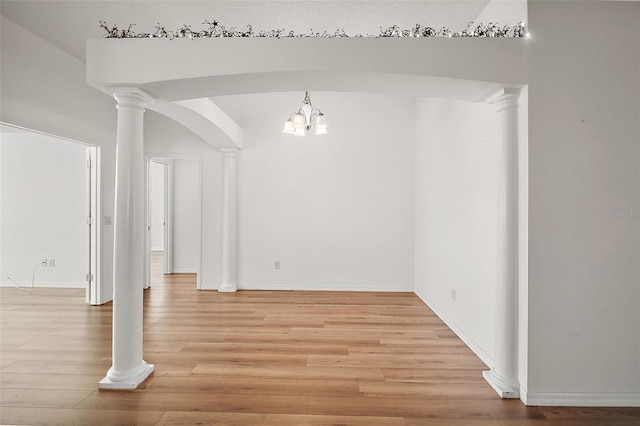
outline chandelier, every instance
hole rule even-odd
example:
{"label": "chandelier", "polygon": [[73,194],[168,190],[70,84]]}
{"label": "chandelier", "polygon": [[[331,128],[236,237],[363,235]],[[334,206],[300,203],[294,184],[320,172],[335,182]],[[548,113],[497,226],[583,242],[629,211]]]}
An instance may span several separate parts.
{"label": "chandelier", "polygon": [[325,117],[319,109],[312,106],[309,92],[306,91],[302,107],[296,112],[291,114],[289,118],[285,123],[283,130],[283,133],[288,134],[292,134],[296,136],[305,136],[308,131],[315,130],[315,135],[327,134],[327,122]]}

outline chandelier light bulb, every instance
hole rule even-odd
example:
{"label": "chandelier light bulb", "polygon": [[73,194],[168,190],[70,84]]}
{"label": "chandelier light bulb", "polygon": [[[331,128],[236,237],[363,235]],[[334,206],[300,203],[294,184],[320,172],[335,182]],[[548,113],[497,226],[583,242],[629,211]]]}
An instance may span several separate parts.
{"label": "chandelier light bulb", "polygon": [[316,127],[319,128],[327,130],[325,129],[329,126],[327,126],[327,122],[325,117],[321,112],[320,115],[316,118],[315,123]]}
{"label": "chandelier light bulb", "polygon": [[305,120],[304,116],[302,114],[298,113],[294,115],[294,119],[292,125],[294,129],[303,129],[306,127]]}
{"label": "chandelier light bulb", "polygon": [[294,130],[293,123],[291,120],[287,120],[282,131],[283,133],[288,134],[294,134]]}

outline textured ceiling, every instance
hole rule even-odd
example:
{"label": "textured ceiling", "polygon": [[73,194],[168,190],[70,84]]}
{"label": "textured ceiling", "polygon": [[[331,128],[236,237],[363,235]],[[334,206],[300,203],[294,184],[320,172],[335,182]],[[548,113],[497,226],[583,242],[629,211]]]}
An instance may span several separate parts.
{"label": "textured ceiling", "polygon": [[0,13],[83,62],[85,57],[86,42],[87,38],[101,38],[105,34],[97,22],[101,20],[124,29],[130,24],[136,24],[134,28],[140,32],[153,32],[157,23],[175,30],[185,24],[200,30],[203,20],[216,20],[227,27],[246,28],[250,23],[255,31],[278,29],[282,28],[306,34],[311,29],[316,32],[344,29],[348,34],[378,34],[381,27],[397,26],[408,28],[418,23],[438,29],[443,26],[457,31],[465,29],[468,23],[475,20],[487,4],[489,0],[447,1],[424,0],[420,1],[372,1],[362,0],[316,1],[297,0],[293,1],[216,1],[157,1],[140,0],[136,1],[68,1],[50,0],[46,1],[2,0],[0,4]]}

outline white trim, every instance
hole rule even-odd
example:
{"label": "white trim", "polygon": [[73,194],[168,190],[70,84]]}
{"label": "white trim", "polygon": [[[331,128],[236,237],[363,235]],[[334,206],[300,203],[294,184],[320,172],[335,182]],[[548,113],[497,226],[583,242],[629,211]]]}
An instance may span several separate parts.
{"label": "white trim", "polygon": [[[38,281],[34,283],[34,288],[57,288],[64,289],[62,288],[73,289],[87,289],[87,282],[46,282]],[[0,281],[0,287],[15,287],[17,285],[23,289],[27,289],[31,288],[31,282],[23,281],[15,281],[15,279],[13,284],[11,281]]]}
{"label": "white trim", "polygon": [[640,393],[539,393],[535,392],[526,394],[521,391],[521,398],[527,406],[570,406],[593,407],[640,407]]}
{"label": "white trim", "polygon": [[234,293],[238,291],[237,285],[233,283],[222,283],[218,289],[218,292],[227,293]]}
{"label": "white trim", "polygon": [[528,393],[526,389],[521,385],[520,384],[519,394],[519,398],[523,404],[527,405],[526,400],[527,402],[528,394]]}
{"label": "white trim", "polygon": [[519,399],[520,394],[519,391],[520,387],[518,383],[514,383],[510,380],[506,379],[498,374],[494,369],[490,370],[484,371],[483,370],[482,375],[485,380],[497,393],[502,399]]}
{"label": "white trim", "polygon": [[431,301],[422,293],[417,288],[414,292],[461,340],[489,367],[492,368],[494,364],[494,359],[490,356],[454,322],[448,317]]}
{"label": "white trim", "polygon": [[86,148],[87,158],[92,164],[87,170],[88,208],[88,217],[93,218],[93,223],[89,225],[89,263],[87,272],[93,276],[93,280],[86,286],[87,292],[87,303],[94,305],[98,305],[102,304],[102,285],[101,273],[102,261],[101,263],[102,229],[103,224],[102,215],[101,192],[101,147],[91,145]]}
{"label": "white trim", "polygon": [[[238,283],[238,290],[274,290],[317,291],[343,291],[366,292],[404,292],[413,293],[413,289],[410,285],[406,287],[369,285],[355,285],[329,284],[309,284],[295,283],[291,284],[273,283],[269,284],[263,283]],[[218,290],[221,284],[203,283],[200,290]]]}

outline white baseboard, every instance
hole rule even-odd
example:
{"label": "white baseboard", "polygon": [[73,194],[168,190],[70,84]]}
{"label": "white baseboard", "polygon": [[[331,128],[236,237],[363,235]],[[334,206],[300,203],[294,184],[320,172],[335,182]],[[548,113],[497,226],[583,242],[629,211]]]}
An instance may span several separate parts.
{"label": "white baseboard", "polygon": [[220,283],[207,283],[201,282],[199,287],[198,290],[213,290],[217,291],[220,285]]}
{"label": "white baseboard", "polygon": [[197,271],[191,268],[173,268],[172,273],[197,273]]}
{"label": "white baseboard", "polygon": [[268,284],[262,283],[253,283],[251,284],[243,283],[238,285],[238,290],[284,290],[307,291],[349,291],[372,292],[414,292],[411,287],[378,286],[374,285],[352,285],[346,286],[339,284],[303,284],[299,283],[295,284],[282,284],[272,283]]}
{"label": "white baseboard", "polygon": [[640,393],[542,393],[530,392],[520,396],[524,396],[523,402],[528,406],[569,406],[592,407],[640,407]]}
{"label": "white baseboard", "polygon": [[415,294],[451,329],[487,366],[491,368],[494,364],[494,359],[490,356],[481,348],[454,322],[446,315],[428,298],[421,292],[417,290],[414,290]]}
{"label": "white baseboard", "polygon": [[[368,285],[356,286],[345,286],[337,284],[269,284],[262,283],[256,284],[250,284],[242,283],[238,285],[238,290],[268,290],[323,291],[349,291],[372,292],[413,292],[413,288],[409,287],[375,286]],[[218,290],[220,284],[206,283],[202,283],[200,289],[203,290]]]}
{"label": "white baseboard", "polygon": [[[75,289],[77,288],[86,289],[87,285],[87,282],[48,282],[36,281],[34,284],[34,288],[58,288]],[[10,281],[0,281],[0,287],[15,287],[17,285],[22,288],[31,288],[31,282],[15,281],[15,285]]]}

